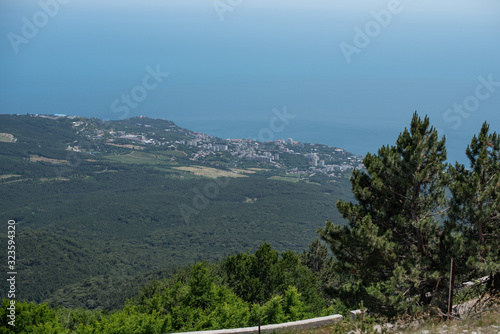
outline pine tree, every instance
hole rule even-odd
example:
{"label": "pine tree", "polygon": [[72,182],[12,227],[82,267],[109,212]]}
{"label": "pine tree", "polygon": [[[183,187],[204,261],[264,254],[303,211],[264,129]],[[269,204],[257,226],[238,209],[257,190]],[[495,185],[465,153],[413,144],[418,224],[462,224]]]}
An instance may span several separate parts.
{"label": "pine tree", "polygon": [[354,171],[351,180],[353,193],[358,203],[338,201],[337,208],[348,222],[347,226],[334,225],[330,221],[320,232],[321,238],[328,243],[335,257],[334,267],[340,278],[337,296],[344,300],[350,297],[351,303],[362,300],[371,310],[391,315],[398,311],[407,310],[409,306],[425,305],[444,288],[444,281],[448,271],[450,234],[444,225],[439,224],[438,218],[443,213],[446,203],[445,192],[447,183],[445,138],[439,139],[437,132],[430,124],[427,116],[422,120],[415,111],[409,128],[399,135],[395,146],[384,146],[375,154],[367,154],[363,162],[368,172]]}
{"label": "pine tree", "polygon": [[449,217],[451,223],[456,224],[463,233],[465,238],[469,259],[468,263],[472,270],[469,272],[469,276],[474,276],[487,274],[500,280],[498,276],[500,269],[500,134],[489,132],[489,126],[485,121],[478,136],[475,135],[466,150],[466,154],[470,162],[470,168],[466,169],[464,165],[457,163],[454,168],[450,168],[450,173],[453,181],[450,187],[452,194],[451,207]]}

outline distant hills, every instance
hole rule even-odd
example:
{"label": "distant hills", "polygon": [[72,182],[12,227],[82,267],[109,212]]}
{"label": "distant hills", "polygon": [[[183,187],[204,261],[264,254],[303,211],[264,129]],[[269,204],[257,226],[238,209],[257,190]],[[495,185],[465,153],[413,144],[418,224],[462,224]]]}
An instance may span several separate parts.
{"label": "distant hills", "polygon": [[[40,115],[12,116],[2,115],[2,128],[9,132],[1,133],[0,142],[15,142],[19,136],[22,143],[37,143],[45,149],[57,149],[89,155],[101,154],[111,159],[109,155],[115,155],[114,159],[124,161],[147,162],[148,154],[138,154],[133,151],[157,152],[162,155],[169,151],[171,161],[180,161],[190,165],[198,163],[225,168],[253,166],[248,162],[267,163],[266,167],[283,170],[289,173],[297,172],[301,174],[321,173],[333,177],[342,177],[341,173],[357,168],[362,168],[362,156],[356,156],[339,148],[316,144],[306,144],[295,141],[291,138],[262,142],[251,139],[223,139],[181,128],[170,121],[141,117],[137,117],[119,121],[105,121],[74,116],[58,115]],[[69,164],[64,158],[61,162]],[[123,156],[128,152],[128,157]]]}
{"label": "distant hills", "polygon": [[[342,220],[335,206],[337,199],[352,200],[348,178],[353,168],[362,168],[361,159],[339,148],[296,142],[290,139],[262,143],[249,139],[223,139],[181,128],[170,121],[140,117],[117,121],[109,121],[62,115],[0,115],[0,191],[3,195],[0,205],[3,220],[15,219],[18,223],[19,299],[93,308],[115,308],[113,294],[124,297],[134,294],[147,275],[167,275],[177,266],[203,259],[217,259],[238,251],[254,250],[266,240],[278,250],[302,251],[317,237],[316,230],[324,225],[326,218],[342,225]],[[6,236],[2,234],[0,240],[6,244]]]}

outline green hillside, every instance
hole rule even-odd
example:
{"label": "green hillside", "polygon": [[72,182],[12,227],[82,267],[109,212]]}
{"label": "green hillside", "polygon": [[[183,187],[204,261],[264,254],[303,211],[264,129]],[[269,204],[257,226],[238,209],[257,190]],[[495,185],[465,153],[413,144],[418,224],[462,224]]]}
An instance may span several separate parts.
{"label": "green hillside", "polygon": [[[46,142],[47,150],[24,132],[0,127],[4,135],[0,189],[3,196],[0,211],[9,221],[9,231],[1,238],[3,245],[16,250],[8,269],[18,272],[1,287],[9,292],[0,309],[0,332],[5,333],[156,333],[244,327],[298,320],[368,308],[368,315],[356,323],[342,323],[332,329],[337,333],[388,321],[476,317],[498,309],[500,251],[500,136],[485,123],[465,151],[471,166],[448,164],[444,137],[440,138],[427,117],[421,119],[415,111],[410,126],[400,134],[394,146],[384,146],[375,154],[368,154],[359,165],[357,158],[339,149],[278,141],[263,143],[241,140],[227,141],[177,128],[171,123],[150,124],[150,120],[135,119],[112,125],[72,117],[71,132],[64,117],[60,124],[71,141],[61,134]],[[75,154],[75,164],[61,157],[65,151]],[[92,150],[81,143],[95,139]],[[300,159],[281,159],[276,153]],[[167,140],[160,131],[173,132]],[[140,132],[142,126],[155,131]]]}
{"label": "green hillside", "polygon": [[[3,218],[17,220],[18,262],[20,300],[40,302],[57,300],[67,306],[80,306],[86,292],[77,286],[95,283],[99,276],[114,281],[143,282],[137,278],[148,273],[191,263],[204,259],[219,259],[231,253],[256,249],[262,243],[269,242],[279,251],[302,251],[317,237],[316,230],[322,227],[327,219],[343,223],[334,203],[339,199],[352,199],[347,178],[332,179],[326,176],[293,177],[297,182],[288,182],[284,171],[267,164],[251,162],[239,163],[238,175],[230,169],[230,163],[217,166],[209,162],[203,163],[189,160],[190,148],[180,142],[194,135],[166,120],[136,119],[104,123],[97,120],[0,115],[0,133],[11,133],[18,141],[0,143],[0,191],[3,195],[0,207]],[[130,133],[173,143],[169,145],[149,145],[115,138],[110,142],[113,133]],[[181,169],[190,166],[212,173],[214,169],[231,176],[242,176],[216,179]],[[94,301],[85,307],[117,307],[114,302]]]}

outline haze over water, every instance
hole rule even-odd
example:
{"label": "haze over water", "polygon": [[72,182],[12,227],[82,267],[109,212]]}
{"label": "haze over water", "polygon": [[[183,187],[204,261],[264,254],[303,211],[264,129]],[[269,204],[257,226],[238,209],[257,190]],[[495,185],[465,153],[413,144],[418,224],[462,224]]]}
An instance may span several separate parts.
{"label": "haze over water", "polygon": [[[0,113],[63,114],[112,119],[142,115],[172,120],[183,127],[225,138],[246,137],[257,138],[260,130],[270,127],[275,108],[296,116],[283,130],[274,133],[275,139],[291,137],[296,140],[339,146],[358,155],[376,151],[382,145],[395,143],[397,135],[408,125],[414,111],[429,115],[432,123],[447,137],[449,160],[465,162],[464,149],[486,119],[493,130],[500,131],[500,2],[495,0],[391,1],[264,0],[240,1],[185,0],[119,1],[47,0],[35,1],[3,0],[0,5]],[[122,100],[122,95],[130,95],[138,85],[144,89],[134,93],[147,92],[131,106]],[[169,73],[158,81],[151,77],[143,84],[149,69]]]}

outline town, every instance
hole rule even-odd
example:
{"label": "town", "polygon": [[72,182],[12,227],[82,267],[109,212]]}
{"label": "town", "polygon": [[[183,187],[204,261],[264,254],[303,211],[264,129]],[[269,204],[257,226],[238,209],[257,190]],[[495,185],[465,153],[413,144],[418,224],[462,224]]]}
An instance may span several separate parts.
{"label": "town", "polygon": [[[206,164],[218,167],[235,168],[249,166],[280,170],[290,174],[309,176],[315,174],[323,174],[327,176],[337,178],[349,176],[354,169],[364,169],[363,156],[355,155],[342,149],[321,144],[305,143],[293,140],[292,138],[263,142],[252,139],[223,139],[210,135],[181,128],[170,121],[152,119],[145,117],[138,117],[120,121],[96,122],[97,121],[76,116],[56,115],[50,116],[44,115],[35,116],[55,119],[66,118],[72,121],[72,126],[78,134],[83,134],[92,142],[102,142],[104,146],[92,145],[92,147],[111,147],[145,151],[162,149],[183,152],[189,161],[199,164]],[[79,152],[96,153],[77,145],[69,145],[68,150]],[[171,160],[180,160],[175,157]],[[125,120],[127,125],[122,125]]]}

